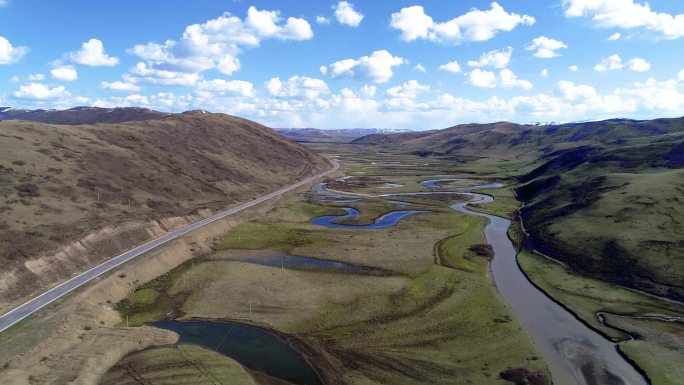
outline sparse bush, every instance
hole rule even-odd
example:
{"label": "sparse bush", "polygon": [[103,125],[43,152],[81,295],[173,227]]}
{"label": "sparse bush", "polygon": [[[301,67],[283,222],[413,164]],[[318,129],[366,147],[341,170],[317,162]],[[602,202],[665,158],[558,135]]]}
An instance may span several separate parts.
{"label": "sparse bush", "polygon": [[476,244],[470,246],[469,249],[471,251],[478,255],[490,258],[494,255],[493,248],[491,245],[487,244]]}
{"label": "sparse bush", "polygon": [[507,381],[513,382],[517,385],[548,385],[549,383],[545,376],[539,372],[533,372],[526,368],[510,368],[499,373],[501,378]]}
{"label": "sparse bush", "polygon": [[18,191],[17,194],[20,197],[29,197],[31,198],[40,196],[37,185],[30,183],[25,183],[14,187]]}

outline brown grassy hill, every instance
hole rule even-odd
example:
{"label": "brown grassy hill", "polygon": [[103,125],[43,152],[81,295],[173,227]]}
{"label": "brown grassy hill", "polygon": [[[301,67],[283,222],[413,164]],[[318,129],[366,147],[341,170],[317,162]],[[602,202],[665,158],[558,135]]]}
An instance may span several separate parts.
{"label": "brown grassy hill", "polygon": [[120,123],[132,121],[138,121],[159,119],[170,114],[143,108],[134,107],[114,108],[82,107],[76,107],[66,110],[25,110],[5,108],[0,107],[0,119],[11,120],[21,120],[38,122],[51,124],[70,125],[77,125],[103,123]]}
{"label": "brown grassy hill", "polygon": [[[149,220],[204,213],[225,208],[323,171],[330,167],[324,158],[259,124],[230,115],[190,112],[153,120],[115,124],[77,125],[52,125],[22,121],[0,121],[0,265],[0,303],[12,300],[101,261],[112,251],[140,243],[170,224],[162,221],[155,225],[162,229],[149,230]],[[67,243],[70,247],[62,253],[57,253]],[[92,235],[98,229],[106,229],[105,233]]]}

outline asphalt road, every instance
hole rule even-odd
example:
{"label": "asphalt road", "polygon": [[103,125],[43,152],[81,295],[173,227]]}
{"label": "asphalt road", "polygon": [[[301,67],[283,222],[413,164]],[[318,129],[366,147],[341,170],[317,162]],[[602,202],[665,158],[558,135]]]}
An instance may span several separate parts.
{"label": "asphalt road", "polygon": [[253,200],[222,212],[177,230],[168,233],[158,238],[136,247],[66,281],[41,294],[0,316],[0,333],[4,331],[49,304],[95,278],[137,257],[146,252],[199,228],[216,221],[244,210],[298,188],[337,170],[340,165],[333,160],[333,168],[327,171]]}

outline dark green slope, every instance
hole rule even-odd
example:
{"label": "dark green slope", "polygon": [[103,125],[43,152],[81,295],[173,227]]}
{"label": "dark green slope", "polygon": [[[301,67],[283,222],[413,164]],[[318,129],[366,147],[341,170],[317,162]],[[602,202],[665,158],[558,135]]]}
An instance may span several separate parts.
{"label": "dark green slope", "polygon": [[514,161],[528,171],[516,177],[519,183],[516,189],[518,199],[522,201],[521,218],[528,233],[527,246],[565,262],[568,266],[583,274],[668,297],[684,300],[684,118],[641,121],[623,119],[554,125],[521,125],[505,122],[460,125],[442,130],[395,135],[373,135],[355,140],[354,144],[429,156],[445,157],[460,161],[476,161],[478,165]]}

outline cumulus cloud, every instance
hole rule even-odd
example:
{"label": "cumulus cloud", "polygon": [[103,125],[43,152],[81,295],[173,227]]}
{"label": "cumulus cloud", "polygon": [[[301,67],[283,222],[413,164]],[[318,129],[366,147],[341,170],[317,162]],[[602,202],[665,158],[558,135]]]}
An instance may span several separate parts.
{"label": "cumulus cloud", "polygon": [[43,74],[41,73],[38,73],[34,74],[30,74],[27,78],[31,81],[40,81],[45,79],[47,77]]}
{"label": "cumulus cloud", "polygon": [[114,66],[119,63],[119,59],[115,57],[112,57],[106,54],[103,43],[99,40],[93,38],[83,43],[80,50],[75,52],[69,52],[66,56],[69,60],[75,63],[90,66]]}
{"label": "cumulus cloud", "polygon": [[620,56],[615,54],[603,59],[599,63],[594,66],[594,70],[598,72],[604,72],[612,70],[619,70],[623,68],[622,60]]}
{"label": "cumulus cloud", "polygon": [[540,72],[541,77],[542,76],[543,77],[547,77],[549,74],[548,68],[547,70],[546,68],[544,69]]}
{"label": "cumulus cloud", "polygon": [[572,65],[567,68],[572,72],[577,72],[579,68],[577,65]]}
{"label": "cumulus cloud", "polygon": [[524,48],[529,51],[535,51],[533,55],[538,58],[552,58],[560,55],[556,51],[567,48],[567,45],[561,41],[546,37],[547,36],[540,36],[534,39]]}
{"label": "cumulus cloud", "polygon": [[124,107],[130,107],[134,106],[152,108],[162,110],[187,110],[193,100],[192,95],[177,95],[173,93],[160,92],[156,94],[150,95],[133,94],[126,96],[115,96],[107,98],[103,98],[97,99],[91,103],[92,106],[105,108]]}
{"label": "cumulus cloud", "polygon": [[641,31],[655,38],[670,39],[676,39],[684,36],[684,14],[674,15],[662,12],[653,11],[648,3],[631,0],[563,0],[564,12],[566,17],[589,17],[597,28],[616,28]]}
{"label": "cumulus cloud", "polygon": [[622,36],[620,32],[617,32],[612,34],[606,39],[609,41],[615,41],[620,40]]}
{"label": "cumulus cloud", "polygon": [[[241,66],[238,56],[245,48],[257,47],[263,39],[290,40],[298,41],[311,39],[313,34],[310,24],[302,18],[287,17],[284,21],[278,11],[259,10],[251,5],[244,20],[228,13],[201,24],[194,24],[187,27],[179,40],[168,40],[162,44],[153,42],[136,45],[128,51],[144,60],[134,68],[144,69],[146,75],[142,78],[156,84],[169,84],[170,80],[163,75],[172,73],[184,78],[179,84],[191,84],[199,79],[199,73],[214,68],[227,76],[239,70]],[[155,75],[161,75],[160,79],[154,80]]]}
{"label": "cumulus cloud", "polygon": [[107,89],[118,91],[124,91],[135,92],[140,91],[141,87],[134,84],[120,81],[116,81],[114,82],[101,82],[101,87]]}
{"label": "cumulus cloud", "polygon": [[401,31],[400,38],[405,41],[412,41],[418,39],[423,39],[446,44],[458,44],[471,41],[485,41],[491,39],[500,31],[510,31],[519,25],[531,25],[535,23],[535,19],[530,16],[507,12],[498,3],[492,2],[489,10],[474,9],[464,14],[445,22],[435,22],[432,17],[426,14],[422,6],[414,6],[403,8],[398,12],[391,14],[390,27]]}
{"label": "cumulus cloud", "polygon": [[203,80],[197,83],[196,88],[197,91],[204,92],[217,93],[221,95],[247,97],[252,97],[255,95],[253,89],[253,84],[249,82],[241,80],[234,80],[215,79],[211,80]]}
{"label": "cumulus cloud", "polygon": [[387,95],[393,98],[403,98],[414,99],[421,93],[427,92],[430,90],[430,86],[421,84],[415,80],[411,80],[401,85],[395,86],[390,88],[386,90]]}
{"label": "cumulus cloud", "polygon": [[373,85],[364,85],[360,90],[361,94],[366,95],[364,96],[370,97],[372,98],[375,94],[377,90],[377,87]]}
{"label": "cumulus cloud", "polygon": [[418,63],[415,67],[414,65],[414,70],[415,70],[422,73],[426,73],[426,68],[420,63]]}
{"label": "cumulus cloud", "polygon": [[61,67],[53,68],[50,72],[53,79],[64,81],[72,81],[77,80],[77,73],[76,69],[72,66],[59,66]]}
{"label": "cumulus cloud", "polygon": [[494,50],[484,53],[480,56],[479,60],[475,61],[473,60],[467,62],[470,67],[493,67],[498,69],[505,68],[509,64],[513,50],[512,47],[508,47],[504,50]]}
{"label": "cumulus cloud", "polygon": [[331,64],[328,69],[333,78],[340,78],[345,77],[365,81],[370,81],[374,83],[385,83],[390,80],[393,75],[393,67],[398,66],[405,63],[405,59],[393,55],[386,50],[375,51],[369,56],[364,56],[357,59],[344,59]]}
{"label": "cumulus cloud", "polygon": [[143,62],[140,62],[130,69],[129,72],[123,75],[124,81],[134,84],[142,83],[160,85],[167,85],[190,86],[194,85],[201,79],[201,75],[198,73],[191,73],[176,71],[158,69],[154,68]]}
{"label": "cumulus cloud", "polygon": [[627,63],[627,67],[631,70],[637,72],[645,72],[650,70],[651,68],[651,64],[644,59],[642,58],[634,57],[636,58],[630,59]]}
{"label": "cumulus cloud", "polygon": [[326,25],[331,23],[329,22],[331,22],[329,18],[322,16],[316,16],[316,23],[320,25]]}
{"label": "cumulus cloud", "polygon": [[337,21],[341,24],[346,25],[352,27],[358,27],[363,19],[364,15],[356,11],[353,4],[347,1],[340,1],[333,7],[335,16]]}
{"label": "cumulus cloud", "polygon": [[494,72],[478,69],[476,68],[468,74],[469,83],[473,86],[481,88],[492,88],[496,87],[497,83],[497,78]]}
{"label": "cumulus cloud", "polygon": [[329,88],[325,81],[318,79],[305,76],[292,76],[286,82],[277,77],[272,78],[264,84],[271,96],[278,97],[295,98],[313,100],[319,97],[320,95],[329,93]]}
{"label": "cumulus cloud", "polygon": [[622,62],[622,59],[619,55],[615,54],[603,59],[599,63],[594,66],[594,70],[598,72],[603,72],[616,70],[620,70],[626,68],[636,72],[645,72],[650,70],[651,66],[645,59],[636,57],[629,60],[625,63]]}
{"label": "cumulus cloud", "polygon": [[14,97],[21,99],[46,100],[56,99],[70,96],[70,93],[66,90],[64,86],[59,86],[52,88],[44,84],[32,82],[32,83],[21,85],[18,90],[13,93]]}
{"label": "cumulus cloud", "polygon": [[498,86],[505,88],[518,88],[527,90],[533,88],[531,81],[519,79],[515,73],[508,69],[503,69],[499,71],[498,78],[495,72],[483,70],[476,68],[468,74],[468,81],[472,86],[482,88],[494,88]]}
{"label": "cumulus cloud", "polygon": [[528,90],[534,87],[530,81],[518,79],[518,78],[511,70],[507,69],[502,69],[499,74],[500,78],[500,85],[505,88],[518,88]]}
{"label": "cumulus cloud", "polygon": [[23,46],[19,46],[15,47],[11,44],[9,40],[2,36],[0,36],[0,64],[12,64],[17,62],[30,51],[28,48]]}
{"label": "cumulus cloud", "polygon": [[438,69],[449,72],[454,73],[458,73],[462,72],[460,64],[455,60],[439,66]]}

